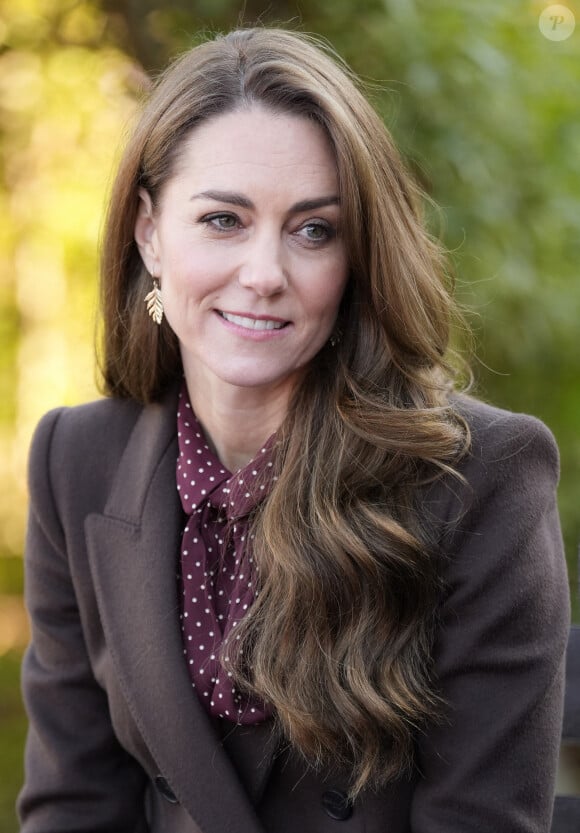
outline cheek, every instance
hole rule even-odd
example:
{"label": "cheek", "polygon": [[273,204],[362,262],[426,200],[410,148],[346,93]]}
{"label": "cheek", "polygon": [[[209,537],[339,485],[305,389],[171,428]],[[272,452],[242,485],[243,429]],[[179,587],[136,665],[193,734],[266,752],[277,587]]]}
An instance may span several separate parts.
{"label": "cheek", "polygon": [[187,298],[195,298],[204,293],[204,284],[208,283],[207,277],[208,271],[203,269],[203,265],[193,256],[187,257],[176,256],[164,260],[161,281],[163,293],[180,303],[184,303]]}
{"label": "cheek", "polygon": [[212,291],[222,283],[228,271],[228,265],[227,258],[216,250],[199,245],[189,245],[173,246],[171,251],[167,253],[162,262],[162,278],[175,292],[186,293],[193,295],[201,295]]}
{"label": "cheek", "polygon": [[324,284],[320,286],[315,294],[307,295],[307,304],[309,299],[313,310],[317,311],[321,319],[326,320],[334,320],[337,314],[347,283],[347,275],[343,264],[341,262],[334,271],[332,270]]}

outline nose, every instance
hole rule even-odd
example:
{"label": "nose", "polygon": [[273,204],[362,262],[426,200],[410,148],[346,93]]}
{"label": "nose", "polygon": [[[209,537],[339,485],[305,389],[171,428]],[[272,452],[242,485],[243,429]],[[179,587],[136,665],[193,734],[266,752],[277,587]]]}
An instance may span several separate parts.
{"label": "nose", "polygon": [[252,289],[260,296],[268,297],[282,292],[288,286],[286,267],[285,267],[281,240],[274,234],[264,234],[257,237],[248,244],[243,262],[240,266],[238,279],[241,286]]}

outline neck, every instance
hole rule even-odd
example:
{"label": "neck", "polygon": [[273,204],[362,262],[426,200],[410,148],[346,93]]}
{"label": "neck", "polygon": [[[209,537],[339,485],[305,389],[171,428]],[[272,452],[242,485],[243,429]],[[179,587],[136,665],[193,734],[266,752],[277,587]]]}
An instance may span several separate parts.
{"label": "neck", "polygon": [[203,428],[207,439],[220,460],[230,472],[237,472],[255,457],[267,440],[279,427],[286,416],[289,400],[287,387],[266,390],[249,388],[241,388],[230,385],[215,385],[213,390],[208,390],[207,379],[202,386],[186,373],[186,380],[191,403],[196,416]]}

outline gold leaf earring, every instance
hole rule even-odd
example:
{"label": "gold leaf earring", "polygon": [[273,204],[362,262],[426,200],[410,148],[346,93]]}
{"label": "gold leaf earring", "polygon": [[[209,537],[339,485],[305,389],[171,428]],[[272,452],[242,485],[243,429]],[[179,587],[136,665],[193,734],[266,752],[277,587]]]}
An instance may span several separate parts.
{"label": "gold leaf earring", "polygon": [[163,304],[161,292],[157,278],[153,278],[153,288],[145,297],[145,301],[147,305],[147,310],[149,315],[156,324],[160,326],[163,316]]}

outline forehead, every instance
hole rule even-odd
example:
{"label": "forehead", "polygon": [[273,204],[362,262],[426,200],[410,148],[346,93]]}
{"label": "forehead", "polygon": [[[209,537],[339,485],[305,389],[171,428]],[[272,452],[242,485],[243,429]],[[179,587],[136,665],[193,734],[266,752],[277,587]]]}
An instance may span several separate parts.
{"label": "forehead", "polygon": [[260,106],[253,106],[248,109],[238,110],[213,117],[192,130],[181,146],[173,178],[177,180],[189,180],[192,186],[231,186],[232,180],[249,185],[268,182],[272,185],[294,183],[296,187],[329,190],[336,195],[338,178],[333,148],[323,128],[315,122],[303,116],[270,110]]}

